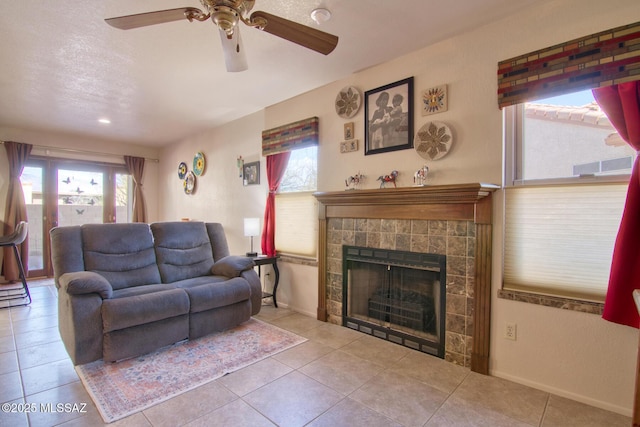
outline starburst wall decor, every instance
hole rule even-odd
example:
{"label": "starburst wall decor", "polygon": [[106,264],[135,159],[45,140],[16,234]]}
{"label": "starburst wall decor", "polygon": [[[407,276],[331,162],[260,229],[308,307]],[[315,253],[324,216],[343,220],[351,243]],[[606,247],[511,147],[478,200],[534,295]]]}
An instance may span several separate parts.
{"label": "starburst wall decor", "polygon": [[336,113],[342,118],[352,118],[358,111],[362,101],[362,97],[359,90],[356,87],[350,86],[342,89],[336,97],[335,103]]}
{"label": "starburst wall decor", "polygon": [[437,113],[447,111],[448,107],[447,92],[447,84],[431,88],[422,92],[422,114],[423,116]]}
{"label": "starburst wall decor", "polygon": [[414,143],[414,148],[421,157],[428,160],[437,160],[445,156],[450,150],[453,140],[451,130],[445,123],[433,121],[426,124],[419,129],[415,136]]}

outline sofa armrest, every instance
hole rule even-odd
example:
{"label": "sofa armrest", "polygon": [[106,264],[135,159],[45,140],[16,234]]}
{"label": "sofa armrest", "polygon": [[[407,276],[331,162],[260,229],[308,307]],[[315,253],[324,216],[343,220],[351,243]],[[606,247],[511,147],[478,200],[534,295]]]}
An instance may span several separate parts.
{"label": "sofa armrest", "polygon": [[88,271],[76,272],[66,273],[60,276],[59,281],[60,285],[60,289],[71,295],[80,295],[84,294],[97,293],[104,299],[108,299],[112,297],[113,290],[110,283],[102,276],[96,273]]}
{"label": "sofa armrest", "polygon": [[215,262],[211,269],[211,273],[215,275],[219,275],[232,278],[235,277],[239,277],[242,273],[244,271],[252,269],[255,265],[253,259],[248,257],[229,255]]}

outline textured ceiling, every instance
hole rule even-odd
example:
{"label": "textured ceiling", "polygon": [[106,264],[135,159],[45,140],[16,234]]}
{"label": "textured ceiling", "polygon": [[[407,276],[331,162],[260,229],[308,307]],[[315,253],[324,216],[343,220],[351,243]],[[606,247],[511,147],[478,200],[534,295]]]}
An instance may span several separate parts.
{"label": "textured ceiling", "polygon": [[[454,35],[500,18],[541,0],[402,0],[256,0],[255,10],[263,10],[306,25],[317,26],[308,16],[315,7],[322,6],[332,10],[332,19],[318,28],[340,37],[337,48],[327,57],[263,32],[243,26],[242,35],[250,70],[239,73],[226,73],[217,30],[213,23],[181,21],[125,31],[112,28],[104,22],[104,18],[188,6],[202,8],[198,0],[76,0],[54,1],[30,0],[0,0],[0,126],[31,130],[62,132],[153,146],[161,146],[252,113],[279,102]],[[109,126],[97,122],[103,117],[113,121]]]}

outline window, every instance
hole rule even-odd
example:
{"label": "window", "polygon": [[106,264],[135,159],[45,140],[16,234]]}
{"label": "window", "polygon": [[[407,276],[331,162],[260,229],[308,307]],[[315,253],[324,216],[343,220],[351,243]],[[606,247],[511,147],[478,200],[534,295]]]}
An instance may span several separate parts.
{"label": "window", "polygon": [[613,248],[624,205],[631,167],[637,153],[622,140],[594,100],[591,90],[560,96],[516,105],[505,109],[505,129],[506,153],[505,170],[504,289],[525,291],[592,301],[603,301],[607,286]]}
{"label": "window", "polygon": [[133,215],[132,211],[133,205],[133,178],[127,173],[123,171],[123,172],[115,174],[115,211],[116,209],[115,220],[116,223],[126,223],[131,222]]}
{"label": "window", "polygon": [[312,193],[317,190],[317,146],[311,146],[292,151],[276,199],[276,233],[275,240],[279,253],[315,258],[317,253],[317,238],[318,230],[317,203]]}

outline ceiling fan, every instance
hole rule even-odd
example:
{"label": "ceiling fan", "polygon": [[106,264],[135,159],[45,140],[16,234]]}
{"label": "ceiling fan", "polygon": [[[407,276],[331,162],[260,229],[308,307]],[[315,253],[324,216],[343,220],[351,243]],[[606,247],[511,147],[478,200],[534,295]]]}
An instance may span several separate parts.
{"label": "ceiling fan", "polygon": [[338,37],[322,31],[261,11],[250,13],[256,0],[200,0],[205,11],[192,7],[186,7],[104,19],[111,26],[125,30],[186,19],[190,21],[205,21],[209,19],[218,26],[223,48],[226,66],[228,71],[243,71],[248,68],[238,24],[240,21],[246,25],[269,33],[307,48],[326,55],[334,50],[338,42]]}

